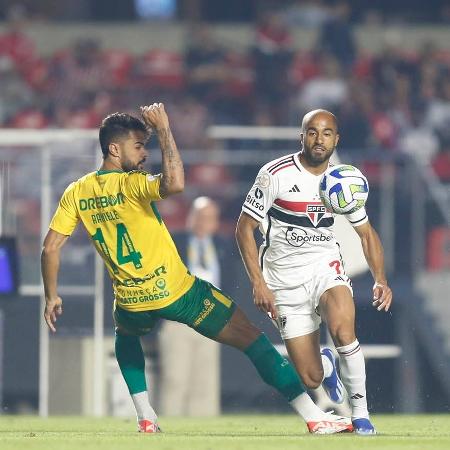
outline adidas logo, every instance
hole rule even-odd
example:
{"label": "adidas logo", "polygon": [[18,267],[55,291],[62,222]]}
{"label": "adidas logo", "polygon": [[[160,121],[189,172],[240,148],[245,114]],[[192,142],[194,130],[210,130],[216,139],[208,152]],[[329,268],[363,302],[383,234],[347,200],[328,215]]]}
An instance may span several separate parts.
{"label": "adidas logo", "polygon": [[296,184],[288,191],[291,192],[300,192],[300,190]]}
{"label": "adidas logo", "polygon": [[357,393],[353,395],[352,394],[351,399],[360,399],[364,397],[364,396],[358,393]]}

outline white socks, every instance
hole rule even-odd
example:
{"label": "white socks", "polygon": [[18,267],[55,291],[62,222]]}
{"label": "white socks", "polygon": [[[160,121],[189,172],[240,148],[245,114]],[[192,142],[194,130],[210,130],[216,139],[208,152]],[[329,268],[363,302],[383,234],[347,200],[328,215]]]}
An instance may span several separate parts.
{"label": "white socks", "polygon": [[150,404],[147,391],[143,391],[136,394],[131,395],[136,411],[138,421],[145,419],[149,420],[156,424],[157,420],[157,416]]}
{"label": "white socks", "polygon": [[327,415],[316,405],[308,394],[305,392],[289,402],[290,404],[297,412],[306,422],[314,420],[319,420],[323,418]]}
{"label": "white socks", "polygon": [[364,357],[357,339],[354,342],[348,345],[340,347],[335,347],[340,357],[340,373],[342,381],[345,386],[352,409],[352,419],[359,418],[369,418],[367,406],[366,389],[366,377]]}

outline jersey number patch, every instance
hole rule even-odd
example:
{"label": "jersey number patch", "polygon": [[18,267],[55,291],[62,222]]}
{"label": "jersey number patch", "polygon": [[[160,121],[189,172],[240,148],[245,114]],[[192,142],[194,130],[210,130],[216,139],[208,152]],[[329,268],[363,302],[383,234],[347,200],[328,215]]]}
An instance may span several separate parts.
{"label": "jersey number patch", "polygon": [[[118,264],[121,265],[132,262],[135,268],[138,269],[142,268],[141,260],[142,256],[140,252],[136,250],[126,227],[124,223],[119,223],[116,225],[117,233],[117,240],[116,251]],[[105,256],[114,273],[118,274],[118,268],[112,260],[110,252],[106,244],[101,228],[97,228],[95,234],[91,236],[93,240],[98,242],[98,246]]]}
{"label": "jersey number patch", "polygon": [[339,260],[335,260],[329,263],[330,268],[331,267],[334,267],[335,271],[336,269],[337,274],[341,274],[340,265],[341,267],[341,262]]}

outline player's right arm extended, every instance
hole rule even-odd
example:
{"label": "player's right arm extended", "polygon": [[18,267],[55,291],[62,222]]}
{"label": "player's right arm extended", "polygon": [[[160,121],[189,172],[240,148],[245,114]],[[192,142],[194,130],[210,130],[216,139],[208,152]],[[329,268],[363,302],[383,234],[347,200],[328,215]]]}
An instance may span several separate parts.
{"label": "player's right arm extended", "polygon": [[159,192],[162,198],[180,192],[184,191],[184,169],[180,154],[170,128],[169,120],[162,103],[155,103],[150,106],[141,107],[142,116],[147,125],[153,127],[156,131],[160,146],[162,157],[162,175]]}
{"label": "player's right arm extended", "polygon": [[277,317],[274,301],[275,301],[273,293],[267,286],[258,262],[258,252],[254,232],[258,225],[258,222],[248,214],[242,212],[238,220],[236,231],[236,238],[238,247],[245,267],[253,288],[254,303],[261,311],[269,313],[273,319]]}
{"label": "player's right arm extended", "polygon": [[62,314],[62,299],[58,296],[57,289],[57,281],[60,262],[60,250],[67,240],[68,236],[62,234],[50,229],[45,238],[41,255],[41,269],[44,287],[46,305],[44,315],[45,321],[52,332],[57,331],[54,325],[57,319],[57,316]]}

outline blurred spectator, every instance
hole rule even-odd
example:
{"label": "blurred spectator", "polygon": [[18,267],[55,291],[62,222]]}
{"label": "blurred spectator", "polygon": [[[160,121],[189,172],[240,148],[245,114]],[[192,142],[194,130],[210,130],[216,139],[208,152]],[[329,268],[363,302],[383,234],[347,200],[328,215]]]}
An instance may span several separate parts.
{"label": "blurred spectator", "polygon": [[352,26],[350,22],[351,8],[347,1],[338,1],[332,10],[331,17],[320,29],[318,40],[318,47],[321,52],[328,53],[334,55],[346,70],[352,66],[356,57],[357,47],[353,33]]}
{"label": "blurred spectator", "polygon": [[13,118],[18,113],[22,110],[27,109],[32,106],[34,98],[34,94],[15,67],[14,62],[7,56],[2,56],[0,59],[0,83],[1,87],[0,92],[0,123],[4,124]]}
{"label": "blurred spectator", "polygon": [[414,91],[419,98],[420,96],[423,100],[428,99],[432,99],[436,94],[436,88],[439,81],[445,75],[446,71],[445,62],[442,60],[441,53],[434,43],[427,41],[420,48],[416,59],[409,69],[412,71],[412,80],[414,84]]}
{"label": "blurred spectator", "polygon": [[309,52],[300,50],[294,53],[292,61],[288,71],[289,83],[294,89],[298,89],[302,84],[311,79],[320,75],[320,65],[318,59],[319,59],[318,55],[314,55]]}
{"label": "blurred spectator", "polygon": [[83,38],[76,41],[73,47],[65,51],[60,52],[55,59],[52,72],[53,88],[51,94],[55,102],[59,102],[70,103],[77,102],[80,96],[94,96],[103,86],[109,82],[109,75],[103,62],[102,55],[99,42],[93,39],[87,38]]}
{"label": "blurred spectator", "polygon": [[242,125],[249,123],[251,116],[251,112],[255,102],[254,88],[255,78],[254,64],[251,58],[247,53],[239,52],[233,49],[229,49],[225,55],[226,72],[227,76],[223,85],[223,92],[224,96],[221,100],[220,114],[215,117],[217,123],[238,124]]}
{"label": "blurred spectator", "polygon": [[26,21],[27,23],[26,11],[21,5],[14,5],[7,11],[6,32],[0,35],[0,56],[5,56],[10,58],[17,69],[24,73],[32,64],[37,58],[34,42],[25,34],[23,30],[26,29]]}
{"label": "blurred spectator", "polygon": [[210,119],[207,106],[191,96],[187,96],[174,103],[170,106],[172,121],[172,129],[175,137],[180,148],[191,149],[205,148],[206,132],[207,128],[210,123]]}
{"label": "blurred spectator", "polygon": [[188,85],[188,90],[190,94],[200,101],[210,104],[214,104],[222,95],[221,86],[227,76],[223,49],[216,41],[209,28],[206,25],[202,24],[193,28],[190,33],[190,39],[185,56],[185,64],[187,73]]}
{"label": "blurred spectator", "polygon": [[322,59],[321,68],[321,72],[317,77],[313,78],[306,82],[301,90],[298,101],[301,112],[314,109],[321,108],[333,110],[340,106],[347,96],[348,91],[347,82],[343,77],[340,65],[338,60],[332,56],[325,55]]}
{"label": "blurred spectator", "polygon": [[391,151],[396,149],[398,131],[389,113],[390,103],[390,98],[389,93],[377,92],[375,100],[375,107],[370,117],[371,125],[375,143],[375,146]]}
{"label": "blurred spectator", "polygon": [[289,92],[288,75],[288,71],[292,58],[292,38],[281,13],[269,11],[264,14],[256,30],[255,41],[253,53],[255,68],[255,92],[259,101],[266,104],[271,107],[275,118],[275,122],[281,123],[286,122],[286,117],[283,117],[283,104],[287,99]]}
{"label": "blurred spectator", "polygon": [[131,82],[130,78],[133,66],[133,58],[131,54],[128,50],[114,49],[110,49],[103,51],[102,56],[103,62],[105,66],[105,70],[108,74],[108,82],[109,86],[115,89],[120,88],[126,88]]}
{"label": "blurred spectator", "polygon": [[411,156],[419,165],[429,165],[437,153],[439,148],[439,141],[435,133],[432,128],[426,126],[424,119],[424,107],[417,106],[411,110],[411,123],[410,127],[405,129],[402,136],[401,136],[398,144],[400,151]]}
{"label": "blurred spectator", "polygon": [[136,74],[138,85],[149,90],[151,92],[160,94],[164,92],[178,92],[185,87],[185,70],[184,66],[183,55],[173,51],[158,49],[152,49],[139,58],[136,65]]}
{"label": "blurred spectator", "polygon": [[358,152],[373,145],[374,141],[373,139],[370,118],[373,112],[373,102],[371,89],[356,80],[351,80],[349,87],[349,91],[337,114],[339,125],[339,132],[340,136],[339,147],[345,150],[358,150]]}
{"label": "blurred spectator", "polygon": [[413,73],[414,63],[411,59],[412,55],[410,55],[403,53],[397,48],[391,45],[386,45],[382,50],[379,55],[376,56],[373,62],[373,81],[375,84],[375,90],[382,92],[390,92],[396,79],[399,74],[404,74],[408,75]]}
{"label": "blurred spectator", "polygon": [[398,74],[393,83],[389,109],[388,109],[390,116],[393,121],[395,126],[399,133],[401,133],[410,126],[410,117],[411,113],[410,108],[411,103],[414,99],[412,95],[411,85],[411,81],[409,76],[405,74]]}

